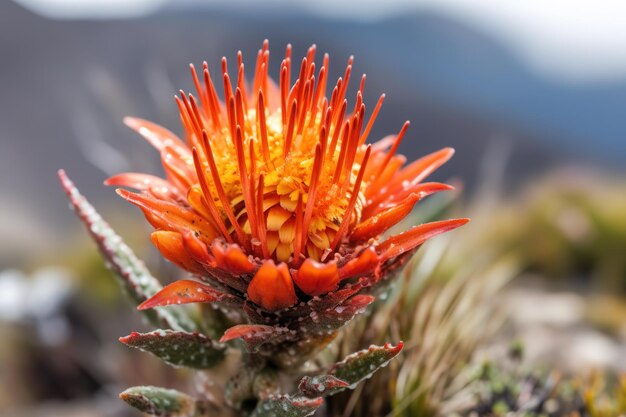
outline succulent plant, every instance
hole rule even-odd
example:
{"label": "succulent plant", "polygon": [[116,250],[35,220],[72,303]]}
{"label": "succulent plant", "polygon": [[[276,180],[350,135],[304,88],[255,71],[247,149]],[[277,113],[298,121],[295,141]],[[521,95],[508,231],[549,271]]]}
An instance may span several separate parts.
{"label": "succulent plant", "polygon": [[[247,415],[256,416],[311,416],[323,403],[323,398],[355,387],[400,353],[404,343],[375,345],[348,355],[333,366],[310,369],[308,361],[320,353],[353,318],[363,313],[418,248],[429,238],[467,223],[467,218],[424,223],[397,235],[384,236],[384,232],[405,218],[424,196],[453,188],[442,183],[424,183],[424,179],[453,155],[448,147],[405,166],[406,158],[395,153],[408,128],[408,121],[398,133],[367,146],[366,140],[383,101],[383,94],[366,123],[363,99],[364,75],[351,112],[345,98],[354,60],[350,58],[343,78],[339,79],[329,100],[325,96],[329,56],[325,56],[319,72],[315,76],[315,45],[310,48],[292,85],[290,45],[281,64],[278,86],[268,77],[269,53],[267,41],[259,51],[251,85],[245,84],[243,59],[239,52],[234,91],[224,57],[220,77],[224,85],[224,101],[220,102],[206,62],[200,75],[190,66],[198,97],[182,92],[176,99],[185,134],[184,141],[165,128],[144,120],[128,117],[125,121],[160,152],[166,179],[139,173],[124,173],[108,179],[106,184],[137,189],[137,193],[118,188],[118,194],[140,208],[155,230],[150,238],[163,256],[191,275],[163,287],[95,211],[61,170],[60,179],[73,205],[133,300],[159,330],[147,333],[134,333],[120,339],[126,345],[147,351],[171,365],[204,370],[216,369],[236,355],[233,371],[223,389],[223,401],[207,396],[196,399],[180,392],[154,387],[133,387],[120,395],[123,400],[147,413],[162,416]],[[211,304],[210,318],[194,315],[180,305]]]}

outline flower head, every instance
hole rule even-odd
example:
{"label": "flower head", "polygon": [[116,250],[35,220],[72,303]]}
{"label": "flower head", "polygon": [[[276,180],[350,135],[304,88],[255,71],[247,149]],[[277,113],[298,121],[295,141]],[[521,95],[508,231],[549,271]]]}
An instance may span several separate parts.
{"label": "flower head", "polygon": [[[166,180],[145,174],[127,173],[107,179],[108,184],[138,189],[138,194],[119,189],[120,195],[139,207],[156,230],[152,235],[152,241],[166,258],[210,284],[228,293],[230,301],[248,307],[250,321],[257,322],[267,315],[315,299],[333,299],[339,294],[347,298],[387,277],[415,249],[431,237],[464,224],[468,220],[460,219],[424,224],[395,236],[383,238],[382,234],[409,214],[416,202],[429,194],[453,188],[445,184],[422,181],[451,157],[454,150],[446,148],[406,165],[405,157],[395,153],[410,124],[406,122],[398,134],[367,145],[368,136],[384,99],[384,94],[368,116],[363,100],[364,75],[353,104],[345,98],[352,73],[352,57],[328,99],[326,93],[329,58],[325,55],[318,70],[315,61],[316,47],[312,46],[301,62],[295,80],[291,79],[293,62],[289,45],[281,64],[278,86],[268,76],[269,52],[267,40],[258,53],[251,84],[246,83],[242,54],[238,54],[236,81],[230,78],[226,57],[222,59],[221,73],[215,84],[206,62],[199,73],[191,66],[197,96],[181,91],[176,100],[185,134],[184,141],[168,130],[145,120],[128,118],[124,121],[143,136],[160,152]],[[214,301],[215,294],[199,285],[190,296],[188,280],[175,283],[144,304],[144,308],[176,302]],[[224,86],[223,101],[218,96],[216,83]],[[311,310],[302,308],[301,314],[309,314]]]}

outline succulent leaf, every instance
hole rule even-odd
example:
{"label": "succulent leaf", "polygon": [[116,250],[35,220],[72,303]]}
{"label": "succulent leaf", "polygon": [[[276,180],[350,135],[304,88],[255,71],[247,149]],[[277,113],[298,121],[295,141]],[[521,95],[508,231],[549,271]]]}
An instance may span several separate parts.
{"label": "succulent leaf", "polygon": [[395,347],[388,343],[383,346],[371,346],[367,349],[352,354],[348,356],[342,361],[334,365],[328,375],[323,375],[311,377],[305,376],[301,381],[299,385],[299,389],[306,397],[330,396],[349,388],[354,389],[358,383],[370,377],[379,369],[387,365],[403,348],[403,342],[399,342]]}
{"label": "succulent leaf", "polygon": [[305,417],[313,415],[317,409],[324,401],[321,397],[311,399],[307,398],[299,398],[286,395],[276,395],[269,398],[258,403],[250,417]]}
{"label": "succulent leaf", "polygon": [[153,296],[138,306],[138,310],[144,310],[156,307],[177,304],[219,302],[232,305],[239,305],[237,297],[217,290],[208,285],[192,280],[179,280],[168,285]]}
{"label": "succulent leaf", "polygon": [[368,348],[352,354],[348,356],[342,361],[334,365],[330,372],[330,374],[348,383],[351,387],[363,380],[368,378],[379,369],[387,365],[402,349],[404,345],[402,341],[395,346],[387,343],[383,346],[377,346],[373,345]]}
{"label": "succulent leaf", "polygon": [[180,331],[164,330],[158,330],[148,333],[141,333],[133,332],[128,336],[118,339],[123,343],[127,345],[153,354],[172,366],[193,368],[198,369],[207,369],[213,367],[224,359],[226,348],[197,332],[192,333]]}
{"label": "succulent leaf", "polygon": [[[72,206],[76,213],[83,222],[105,258],[129,296],[136,305],[143,302],[158,292],[162,287],[158,280],[151,275],[144,264],[96,211],[88,201],[79,191],[63,170],[59,170],[58,174],[62,185],[70,200]],[[176,330],[195,330],[195,325],[184,311],[175,309],[146,311],[147,316],[154,325],[163,325]]]}
{"label": "succulent leaf", "polygon": [[303,377],[298,387],[301,392],[306,396],[310,398],[314,398],[320,396],[324,397],[333,395],[346,389],[349,385],[348,383],[332,375],[320,375],[311,377],[307,376]]}
{"label": "succulent leaf", "polygon": [[220,342],[225,342],[239,338],[243,340],[247,348],[251,352],[255,352],[263,345],[270,342],[275,343],[286,340],[288,339],[290,334],[289,329],[283,327],[263,325],[236,325],[226,331],[220,340]]}
{"label": "succulent leaf", "polygon": [[357,315],[363,313],[366,307],[376,299],[372,296],[359,294],[352,297],[336,307],[319,312],[312,312],[307,320],[303,321],[300,325],[300,330],[305,333],[312,335],[322,336],[332,334],[345,325]]}
{"label": "succulent leaf", "polygon": [[121,393],[119,397],[128,404],[142,412],[155,416],[162,417],[198,417],[203,415],[203,404],[198,402],[191,397],[185,394],[175,390],[158,387],[148,386],[132,387]]}

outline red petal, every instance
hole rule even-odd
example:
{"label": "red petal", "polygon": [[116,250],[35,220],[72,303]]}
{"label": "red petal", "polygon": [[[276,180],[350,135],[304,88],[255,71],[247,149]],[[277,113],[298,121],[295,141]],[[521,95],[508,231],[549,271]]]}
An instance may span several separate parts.
{"label": "red petal", "polygon": [[236,244],[224,244],[221,242],[216,242],[211,246],[211,251],[214,255],[217,266],[222,269],[233,274],[242,274],[254,272],[255,266],[249,259],[248,255]]}
{"label": "red petal", "polygon": [[339,273],[341,280],[361,275],[368,275],[376,272],[375,270],[380,262],[379,257],[373,247],[368,247],[359,254],[356,258],[349,261],[339,269]]}
{"label": "red petal", "polygon": [[153,243],[164,257],[176,265],[183,269],[193,273],[200,273],[204,272],[204,268],[192,258],[184,246],[182,235],[178,232],[166,231],[156,231],[151,234],[151,239]]}
{"label": "red petal", "polygon": [[248,339],[253,337],[258,338],[262,337],[266,335],[270,335],[274,333],[276,329],[272,326],[262,325],[247,325],[237,325],[230,328],[226,330],[224,334],[219,341],[222,343],[232,340],[240,338],[244,339]]}
{"label": "red petal", "polygon": [[403,187],[403,189],[393,194],[382,194],[373,200],[370,201],[363,211],[362,216],[363,219],[367,219],[380,213],[380,212],[396,205],[398,201],[402,201],[403,200],[412,194],[417,194],[419,198],[418,201],[432,194],[443,191],[453,190],[455,188],[448,184],[433,182],[426,183],[412,182]]}
{"label": "red petal", "polygon": [[196,233],[201,239],[207,243],[212,242],[218,234],[208,221],[200,216],[173,203],[156,199],[147,195],[133,193],[123,189],[117,189],[116,191],[121,197],[143,209],[148,219],[155,228],[161,228],[167,230],[176,231],[182,234],[189,231]]}
{"label": "red petal", "polygon": [[138,310],[144,310],[156,307],[165,306],[173,304],[181,304],[228,301],[234,303],[237,299],[235,296],[218,291],[211,287],[200,282],[189,280],[179,280],[165,287],[156,294],[138,306]]}
{"label": "red petal", "polygon": [[276,266],[272,260],[267,260],[259,269],[254,276],[248,287],[247,293],[250,300],[269,311],[274,311],[293,306],[298,300],[294,288],[292,279],[286,264],[282,263]]}
{"label": "red petal", "polygon": [[166,180],[155,176],[141,173],[123,173],[111,177],[104,181],[104,185],[126,187],[148,192],[156,198],[165,200],[174,199],[180,199],[181,197],[177,189],[170,183]]}
{"label": "red petal", "polygon": [[385,231],[405,218],[412,210],[415,204],[421,197],[417,194],[411,194],[408,198],[396,205],[372,217],[357,225],[349,237],[352,242],[365,241],[372,237],[378,236]]}
{"label": "red petal", "polygon": [[408,181],[412,183],[419,182],[423,180],[438,168],[450,159],[454,154],[454,148],[444,148],[440,150],[427,155],[417,160],[410,164],[401,171],[397,177],[393,179],[394,184],[390,189],[389,194],[394,194],[394,192],[402,187],[403,181]]}
{"label": "red petal", "polygon": [[215,259],[210,253],[206,244],[199,239],[191,232],[186,232],[188,233],[183,234],[183,244],[185,248],[188,252],[195,260],[201,264],[213,267],[215,266]]}
{"label": "red petal", "polygon": [[308,257],[303,263],[296,273],[293,278],[298,287],[305,293],[312,296],[318,296],[333,291],[337,288],[339,280],[339,275],[337,266],[335,262],[323,263],[318,262]]}
{"label": "red petal", "polygon": [[163,127],[152,122],[143,119],[131,117],[125,117],[124,122],[127,126],[136,131],[148,141],[153,146],[161,152],[167,145],[183,149],[188,149],[185,143],[178,138],[174,133]]}
{"label": "red petal", "polygon": [[467,223],[469,219],[461,218],[463,219],[453,219],[423,224],[415,227],[401,234],[389,238],[377,247],[382,262],[395,257],[403,253],[411,250],[422,244],[427,240],[437,235],[454,229]]}

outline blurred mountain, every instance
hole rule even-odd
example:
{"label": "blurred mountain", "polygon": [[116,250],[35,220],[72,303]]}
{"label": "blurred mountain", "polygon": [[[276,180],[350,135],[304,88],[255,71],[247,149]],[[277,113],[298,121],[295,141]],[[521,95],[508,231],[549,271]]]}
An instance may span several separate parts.
{"label": "blurred mountain", "polygon": [[578,86],[552,84],[535,76],[495,40],[449,19],[430,14],[416,14],[370,23],[313,18],[305,14],[286,14],[275,11],[239,13],[234,11],[165,9],[155,15],[140,19],[105,21],[52,21],[35,15],[10,2],[0,2],[0,191],[4,197],[0,209],[0,266],[14,264],[65,241],[81,227],[72,219],[55,178],[57,168],[66,168],[77,184],[109,218],[138,214],[101,184],[107,175],[124,170],[160,172],[156,153],[120,123],[126,114],[149,118],[179,131],[173,96],[179,88],[192,89],[187,63],[207,60],[215,72],[222,54],[234,60],[239,48],[250,63],[264,38],[271,39],[273,73],[277,73],[284,44],[292,42],[297,57],[312,43],[331,55],[331,76],[339,77],[350,53],[356,55],[355,75],[368,74],[365,98],[371,109],[380,92],[388,93],[372,137],[397,132],[406,118],[413,122],[400,151],[412,158],[447,145],[458,149],[456,158],[438,175],[440,180],[452,176],[462,178],[470,189],[477,183],[480,161],[490,146],[504,141],[512,147],[507,169],[509,186],[559,164],[570,163],[623,167],[626,120],[620,114],[626,107],[626,85]]}

